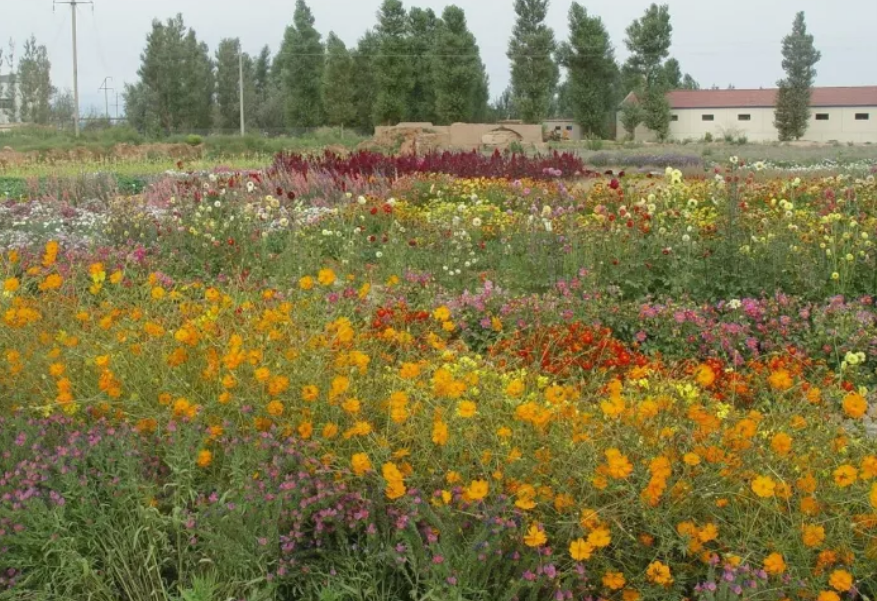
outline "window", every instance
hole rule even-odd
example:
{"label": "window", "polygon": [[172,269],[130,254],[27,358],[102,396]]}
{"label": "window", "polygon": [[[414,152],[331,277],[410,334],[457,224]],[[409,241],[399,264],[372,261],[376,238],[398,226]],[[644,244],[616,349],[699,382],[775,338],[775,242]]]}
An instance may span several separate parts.
{"label": "window", "polygon": [[570,132],[573,131],[573,126],[569,125],[567,126],[566,127],[566,131]]}
{"label": "window", "polygon": [[855,116],[855,120],[860,121],[865,121],[869,120],[871,114],[867,113],[856,113]]}
{"label": "window", "polygon": [[738,121],[751,121],[751,114],[738,114]]}
{"label": "window", "polygon": [[829,119],[829,114],[825,113],[817,113],[815,116],[815,120],[820,121],[828,121]]}
{"label": "window", "polygon": [[702,121],[714,121],[714,115],[712,114],[703,114],[702,117]]}
{"label": "window", "polygon": [[13,100],[10,98],[0,98],[0,110],[11,110],[13,107]]}
{"label": "window", "polygon": [[672,115],[671,116],[671,121],[675,122],[679,120],[679,116],[678,114],[674,114]]}
{"label": "window", "polygon": [[557,125],[559,126],[555,126],[554,131],[559,132],[561,131],[561,126]]}

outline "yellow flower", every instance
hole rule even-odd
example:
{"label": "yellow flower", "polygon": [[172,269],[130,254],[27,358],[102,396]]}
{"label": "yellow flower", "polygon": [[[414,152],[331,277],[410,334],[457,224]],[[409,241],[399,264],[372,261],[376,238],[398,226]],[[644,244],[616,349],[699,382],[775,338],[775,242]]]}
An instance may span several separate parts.
{"label": "yellow flower", "polygon": [[300,289],[305,291],[310,290],[314,287],[314,279],[310,276],[303,276],[299,281],[299,285]]}
{"label": "yellow flower", "polygon": [[780,575],[784,573],[786,569],[786,564],[782,555],[775,552],[766,557],[763,562],[763,569],[770,575]]}
{"label": "yellow flower", "polygon": [[710,365],[706,364],[701,364],[697,369],[695,379],[698,384],[705,388],[708,388],[714,384],[716,378],[716,374]]}
{"label": "yellow flower", "polygon": [[770,498],[774,496],[776,491],[776,483],[770,476],[759,476],[753,480],[751,487],[753,492],[758,496],[762,498]]}
{"label": "yellow flower", "polygon": [[328,268],[324,268],[319,271],[317,280],[321,285],[326,286],[330,286],[336,281],[337,277],[333,270]]}
{"label": "yellow flower", "polygon": [[519,379],[515,379],[510,382],[506,388],[506,394],[513,398],[517,398],[521,396],[525,390],[525,386],[523,382]]}
{"label": "yellow flower", "polygon": [[789,390],[793,385],[793,381],[790,372],[785,369],[779,369],[772,372],[768,379],[768,383],[774,390],[783,391]]}
{"label": "yellow flower", "polygon": [[832,591],[821,591],[817,597],[817,601],[840,601],[840,596],[836,592]]}
{"label": "yellow flower", "polygon": [[400,377],[407,380],[416,379],[420,374],[420,366],[416,363],[403,363],[400,369]]}
{"label": "yellow flower", "polygon": [[588,536],[587,543],[596,548],[600,548],[607,547],[611,542],[611,535],[609,530],[604,527],[593,530]]}
{"label": "yellow flower", "polygon": [[489,483],[485,480],[476,480],[471,482],[469,486],[466,488],[465,493],[467,500],[472,501],[479,501],[485,499],[489,492]]}
{"label": "yellow flower", "polygon": [[461,401],[457,407],[457,416],[462,418],[467,419],[474,417],[477,411],[477,406],[475,402],[469,401]]}
{"label": "yellow flower", "polygon": [[540,547],[546,544],[547,540],[547,536],[541,528],[537,524],[533,523],[530,526],[523,540],[527,546],[533,548]]}
{"label": "yellow flower", "polygon": [[626,584],[626,580],[623,574],[619,572],[607,572],[602,579],[603,586],[611,590],[621,590]]}
{"label": "yellow flower", "polygon": [[351,461],[351,467],[355,475],[360,477],[369,472],[373,469],[370,459],[366,453],[357,453],[352,456]]}
{"label": "yellow flower", "polygon": [[196,463],[199,467],[204,468],[208,467],[212,462],[213,456],[210,451],[205,449],[200,451],[197,456]]}
{"label": "yellow flower", "polygon": [[18,278],[14,277],[5,280],[3,284],[3,291],[10,294],[16,292],[20,286],[20,282]]}
{"label": "yellow flower", "polygon": [[687,465],[691,466],[695,466],[699,464],[701,460],[699,455],[690,451],[683,456],[683,462]]}
{"label": "yellow flower", "polygon": [[591,558],[595,548],[582,538],[578,538],[570,543],[569,552],[573,560],[578,561],[585,561]]}
{"label": "yellow flower", "polygon": [[872,487],[869,496],[869,501],[872,507],[877,511],[877,483],[872,485]]}
{"label": "yellow flower", "polygon": [[436,420],[433,425],[432,438],[433,443],[439,446],[443,446],[447,443],[449,436],[449,431],[446,423]]}
{"label": "yellow flower", "polygon": [[301,391],[301,395],[304,401],[309,402],[313,402],[318,398],[319,394],[319,390],[316,386],[312,385],[305,385]]}
{"label": "yellow flower", "polygon": [[434,319],[440,322],[445,322],[449,320],[451,316],[450,310],[445,306],[441,306],[434,310],[433,315]]}
{"label": "yellow flower", "polygon": [[841,569],[837,569],[830,574],[829,581],[829,585],[837,591],[840,592],[848,592],[853,586],[854,582],[853,577],[848,571]]}

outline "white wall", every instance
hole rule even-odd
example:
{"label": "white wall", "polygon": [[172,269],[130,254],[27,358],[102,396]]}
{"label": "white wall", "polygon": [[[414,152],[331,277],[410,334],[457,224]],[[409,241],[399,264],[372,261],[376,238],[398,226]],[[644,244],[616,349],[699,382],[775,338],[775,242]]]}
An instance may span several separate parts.
{"label": "white wall", "polygon": [[[744,135],[752,142],[778,141],[778,133],[773,124],[774,108],[729,109],[673,109],[670,114],[678,116],[678,120],[670,122],[670,139],[679,140],[689,139],[700,140],[708,133],[719,140],[727,133],[736,137]],[[803,139],[808,141],[825,142],[832,141],[862,143],[868,142],[877,143],[877,106],[871,107],[830,108],[813,108],[807,132]],[[637,128],[635,138],[641,141],[654,141],[656,136],[642,124]],[[618,116],[618,139],[624,139],[626,134]],[[869,120],[855,120],[856,113],[869,113]],[[816,114],[828,114],[828,121],[816,120]],[[750,114],[750,121],[739,121],[739,115]],[[705,121],[701,118],[705,115],[713,115],[714,121]]]}

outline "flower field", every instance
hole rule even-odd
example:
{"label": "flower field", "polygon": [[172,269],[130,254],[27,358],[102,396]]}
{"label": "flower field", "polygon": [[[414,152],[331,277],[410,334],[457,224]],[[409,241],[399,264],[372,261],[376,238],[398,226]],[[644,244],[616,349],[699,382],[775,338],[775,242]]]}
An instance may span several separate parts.
{"label": "flower field", "polygon": [[731,160],[705,173],[593,171],[571,154],[535,158],[450,153],[405,159],[360,153],[348,157],[283,155],[262,171],[167,173],[136,195],[111,195],[87,201],[40,195],[0,203],[0,599],[236,599],[587,600],[872,599],[877,595],[877,189],[874,170],[811,176]]}

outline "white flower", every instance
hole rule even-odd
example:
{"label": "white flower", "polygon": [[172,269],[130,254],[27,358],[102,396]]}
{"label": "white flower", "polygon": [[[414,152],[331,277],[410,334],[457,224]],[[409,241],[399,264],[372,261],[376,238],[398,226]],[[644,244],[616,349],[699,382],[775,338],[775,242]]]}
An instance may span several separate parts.
{"label": "white flower", "polygon": [[688,207],[692,209],[696,208],[698,205],[698,201],[695,199],[689,199],[688,202]]}
{"label": "white flower", "polygon": [[358,204],[363,205],[365,205],[367,201],[366,202],[366,198],[363,196],[359,196],[357,200]]}
{"label": "white flower", "polygon": [[541,214],[543,218],[548,218],[552,215],[552,210],[551,206],[547,205],[544,205]]}
{"label": "white flower", "polygon": [[220,208],[221,206],[221,202],[217,200],[217,201],[214,202],[214,207],[216,208]]}
{"label": "white flower", "polygon": [[217,176],[214,174],[210,174],[209,177],[210,182],[211,182],[215,183],[217,180]]}
{"label": "white flower", "polygon": [[734,310],[738,309],[742,306],[742,302],[738,299],[731,299],[727,304],[728,308]]}
{"label": "white flower", "polygon": [[686,242],[690,242],[691,238],[690,235],[686,234],[685,233],[682,237],[682,241],[688,243]]}
{"label": "white flower", "polygon": [[757,161],[754,166],[757,171],[763,171],[766,167],[764,162],[762,161]]}
{"label": "white flower", "polygon": [[380,259],[381,258],[383,257],[383,252],[381,251],[377,251],[375,254],[376,258]]}
{"label": "white flower", "polygon": [[482,220],[479,218],[477,217],[473,219],[472,224],[475,227],[481,227],[482,223]]}
{"label": "white flower", "polygon": [[739,158],[736,156],[731,156],[730,159],[730,163],[735,165],[739,163]]}
{"label": "white flower", "polygon": [[545,219],[543,222],[544,227],[547,232],[552,232],[553,228],[552,224],[550,220]]}

